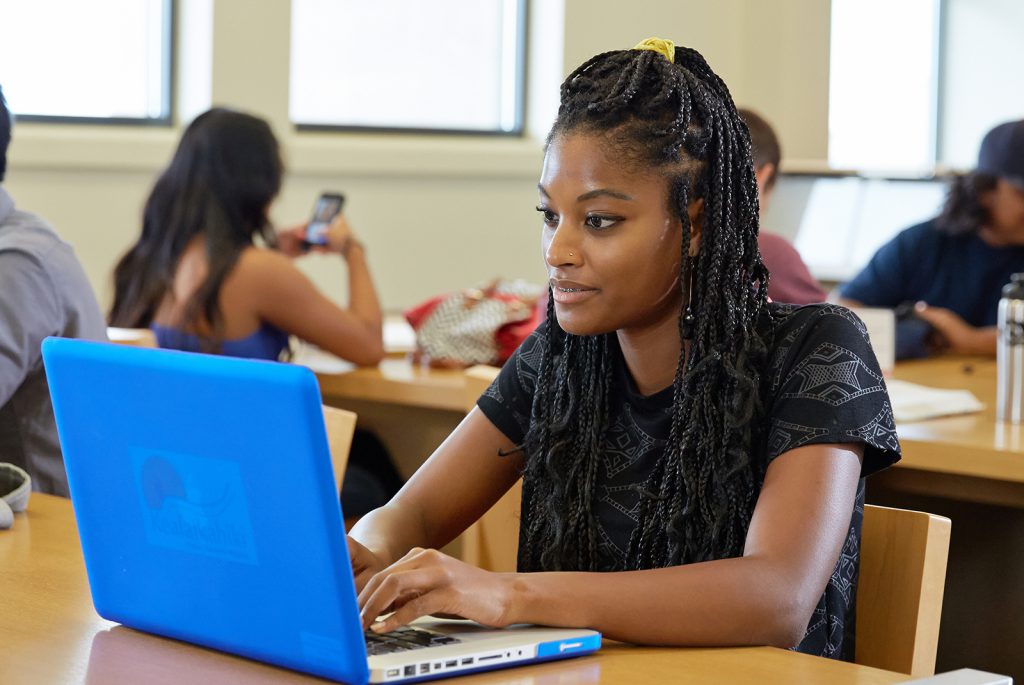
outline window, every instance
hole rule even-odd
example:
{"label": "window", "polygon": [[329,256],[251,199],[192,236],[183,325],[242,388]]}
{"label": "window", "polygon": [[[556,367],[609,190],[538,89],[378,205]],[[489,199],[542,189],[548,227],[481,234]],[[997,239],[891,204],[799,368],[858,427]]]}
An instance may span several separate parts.
{"label": "window", "polygon": [[436,0],[430,3],[411,0],[382,0],[372,3],[361,0],[292,0],[290,119],[301,126],[498,133],[518,133],[522,130],[523,90],[523,65],[525,46],[525,0]]}
{"label": "window", "polygon": [[936,116],[938,86],[939,0],[832,0],[829,103],[829,164],[832,168],[924,172],[934,168],[936,156]]}
{"label": "window", "polygon": [[30,2],[0,2],[0,82],[12,110],[22,119],[100,120],[121,123],[167,123],[170,118],[170,50],[171,0],[34,0]]}
{"label": "window", "polygon": [[976,163],[979,145],[985,133],[996,124],[1024,117],[1024,61],[1020,56],[1020,39],[1024,32],[1024,4],[1018,0],[945,0],[944,11],[942,97],[940,111],[940,134],[939,157],[944,164],[957,169],[971,169]]}

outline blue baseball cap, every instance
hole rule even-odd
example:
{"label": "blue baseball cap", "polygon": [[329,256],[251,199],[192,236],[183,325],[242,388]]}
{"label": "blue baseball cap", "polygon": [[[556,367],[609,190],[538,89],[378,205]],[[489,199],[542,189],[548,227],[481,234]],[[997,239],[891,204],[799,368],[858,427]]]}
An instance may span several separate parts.
{"label": "blue baseball cap", "polygon": [[980,147],[977,168],[978,172],[1004,178],[1024,189],[1024,120],[1002,123],[988,132],[983,139]]}

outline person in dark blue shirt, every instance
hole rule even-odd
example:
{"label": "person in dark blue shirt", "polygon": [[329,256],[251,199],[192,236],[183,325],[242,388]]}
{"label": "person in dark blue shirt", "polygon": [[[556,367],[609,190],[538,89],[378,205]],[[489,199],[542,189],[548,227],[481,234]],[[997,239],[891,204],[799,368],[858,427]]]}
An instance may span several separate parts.
{"label": "person in dark blue shirt", "polygon": [[[982,141],[976,170],[953,181],[942,213],[934,219],[904,230],[880,249],[858,275],[840,289],[843,304],[851,306],[897,307],[908,304],[912,306],[911,321],[902,321],[897,327],[897,356],[919,356],[937,348],[965,354],[995,355],[997,306],[1001,291],[1013,273],[1024,272],[1024,120],[1005,123],[991,130]],[[909,340],[915,329],[912,319],[932,327],[927,339]]]}

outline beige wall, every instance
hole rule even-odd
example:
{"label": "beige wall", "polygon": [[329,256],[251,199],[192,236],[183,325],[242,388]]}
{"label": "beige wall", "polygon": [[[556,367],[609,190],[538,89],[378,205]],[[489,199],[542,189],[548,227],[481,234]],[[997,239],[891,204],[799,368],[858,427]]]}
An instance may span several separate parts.
{"label": "beige wall", "polygon": [[[258,3],[230,0],[182,0],[183,11],[213,16],[212,78],[182,76],[183,82],[202,84],[182,98],[194,112],[213,102],[249,109],[270,119],[283,143],[290,171],[272,217],[282,225],[304,219],[321,189],[338,189],[348,195],[347,213],[369,249],[369,257],[387,310],[400,310],[429,295],[466,286],[497,276],[544,280],[539,250],[535,184],[541,161],[540,133],[548,124],[533,122],[534,138],[511,140],[300,134],[287,127],[288,1]],[[760,109],[778,125],[790,156],[819,161],[825,157],[828,3],[817,0],[682,0],[668,1],[566,0],[564,7],[564,51],[534,48],[534,87],[544,83],[544,93],[531,93],[531,112],[538,120],[550,115],[550,93],[564,72],[596,52],[631,45],[654,34],[697,47],[731,87],[737,102]],[[170,157],[178,132],[173,130],[23,125],[16,128],[6,186],[21,207],[44,215],[74,245],[105,307],[110,302],[110,268],[138,233],[141,208],[153,180]],[[345,272],[336,258],[307,259],[303,266],[324,290],[341,299]],[[557,2],[534,0],[533,20],[551,30],[562,18]],[[191,69],[202,69],[208,38],[201,32],[190,39]]]}

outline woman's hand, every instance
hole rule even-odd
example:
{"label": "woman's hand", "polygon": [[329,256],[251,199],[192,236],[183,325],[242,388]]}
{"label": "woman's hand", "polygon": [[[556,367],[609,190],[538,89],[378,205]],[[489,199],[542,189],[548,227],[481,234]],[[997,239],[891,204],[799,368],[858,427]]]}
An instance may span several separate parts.
{"label": "woman's hand", "polygon": [[367,582],[387,566],[386,562],[379,556],[349,535],[347,540],[350,559],[352,564],[357,592],[361,592]]}
{"label": "woman's hand", "polygon": [[339,213],[332,221],[326,232],[326,249],[340,254],[347,259],[353,248],[361,248],[362,244],[356,239],[344,215]]}
{"label": "woman's hand", "polygon": [[276,235],[277,241],[277,246],[280,252],[291,258],[299,257],[307,252],[307,248],[304,243],[304,239],[308,223],[304,223],[279,230]]}
{"label": "woman's hand", "polygon": [[[422,616],[436,614],[466,618],[491,627],[504,627],[510,624],[514,574],[502,574],[485,571],[462,562],[433,549],[414,548],[406,556],[374,576],[363,588],[358,597],[364,628],[371,628],[376,632],[389,632]],[[377,616],[392,610],[392,615],[377,623]]]}
{"label": "woman's hand", "polygon": [[942,347],[951,352],[961,354],[996,355],[996,331],[994,327],[977,328],[969,324],[954,312],[948,309],[930,306],[923,302],[918,302],[915,306],[915,315],[932,325],[940,338]]}

